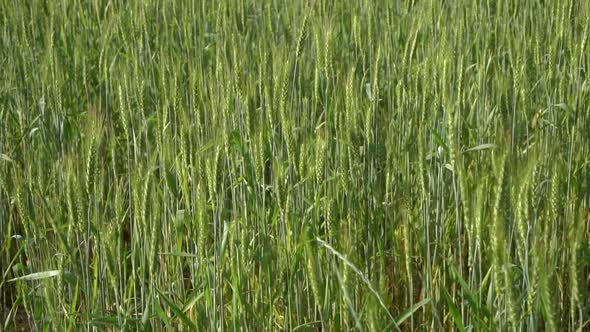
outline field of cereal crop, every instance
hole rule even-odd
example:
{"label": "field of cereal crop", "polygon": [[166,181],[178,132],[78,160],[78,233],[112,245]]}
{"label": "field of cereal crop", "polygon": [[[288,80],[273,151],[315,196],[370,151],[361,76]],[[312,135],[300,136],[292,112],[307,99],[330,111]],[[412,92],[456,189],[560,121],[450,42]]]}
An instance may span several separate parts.
{"label": "field of cereal crop", "polygon": [[112,0],[0,1],[0,331],[446,331],[544,331],[587,330],[590,325],[590,1],[561,0],[355,1],[309,0],[128,1]]}

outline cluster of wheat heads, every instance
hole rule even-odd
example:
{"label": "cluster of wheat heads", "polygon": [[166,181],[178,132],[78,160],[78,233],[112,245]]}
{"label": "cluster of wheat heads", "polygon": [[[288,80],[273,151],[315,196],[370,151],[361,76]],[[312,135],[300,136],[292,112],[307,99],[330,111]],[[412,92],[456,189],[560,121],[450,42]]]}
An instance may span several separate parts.
{"label": "cluster of wheat heads", "polygon": [[0,330],[231,330],[366,331],[397,330],[584,330],[590,328],[590,214],[590,50],[590,2],[570,0],[354,1],[119,1],[0,1]]}

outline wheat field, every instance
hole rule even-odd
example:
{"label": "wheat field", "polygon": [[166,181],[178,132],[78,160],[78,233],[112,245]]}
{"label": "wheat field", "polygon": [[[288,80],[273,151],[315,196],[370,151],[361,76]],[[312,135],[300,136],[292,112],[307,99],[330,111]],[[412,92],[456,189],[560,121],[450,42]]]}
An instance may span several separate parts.
{"label": "wheat field", "polygon": [[563,0],[355,1],[310,0],[128,1],[110,0],[0,1],[0,331],[582,331],[590,329],[590,1]]}

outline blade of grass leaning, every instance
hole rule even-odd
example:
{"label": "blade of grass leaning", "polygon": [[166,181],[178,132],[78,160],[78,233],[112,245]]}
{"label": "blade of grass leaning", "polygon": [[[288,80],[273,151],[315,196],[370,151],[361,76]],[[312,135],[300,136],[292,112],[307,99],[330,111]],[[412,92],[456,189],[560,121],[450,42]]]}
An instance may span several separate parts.
{"label": "blade of grass leaning", "polygon": [[342,261],[354,271],[368,287],[369,289],[377,299],[379,303],[383,309],[387,314],[387,315],[397,329],[399,330],[399,327],[397,323],[394,318],[389,311],[383,300],[377,291],[372,284],[362,272],[351,262],[342,254],[336,250],[329,244],[318,237],[316,237],[316,241],[329,250],[333,254]]}
{"label": "blade of grass leaning", "polygon": [[481,144],[467,149],[462,152],[466,152],[479,151],[484,150],[493,149],[497,148],[497,145],[489,143],[485,143],[487,144]]}
{"label": "blade of grass leaning", "polygon": [[158,290],[158,293],[160,297],[164,300],[176,317],[180,319],[190,331],[198,331],[198,329],[194,322],[191,321],[186,315],[181,308],[180,308],[173,303],[168,297]]}
{"label": "blade of grass leaning", "polygon": [[28,281],[41,280],[56,277],[60,275],[62,271],[57,270],[53,270],[49,271],[37,272],[14,278],[13,278],[7,281],[9,282],[22,281]]}

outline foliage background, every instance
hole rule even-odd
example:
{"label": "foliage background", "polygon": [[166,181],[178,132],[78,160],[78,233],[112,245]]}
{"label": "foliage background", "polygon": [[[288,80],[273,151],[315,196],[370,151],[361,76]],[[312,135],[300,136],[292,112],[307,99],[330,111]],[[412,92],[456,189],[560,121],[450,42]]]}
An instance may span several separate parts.
{"label": "foliage background", "polygon": [[0,310],[0,329],[67,330],[93,329],[152,330],[441,330],[584,330],[589,318],[589,189],[590,175],[589,52],[590,1],[323,1],[119,1],[0,1]]}

